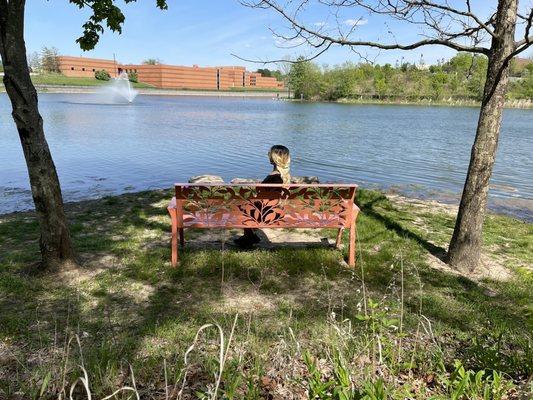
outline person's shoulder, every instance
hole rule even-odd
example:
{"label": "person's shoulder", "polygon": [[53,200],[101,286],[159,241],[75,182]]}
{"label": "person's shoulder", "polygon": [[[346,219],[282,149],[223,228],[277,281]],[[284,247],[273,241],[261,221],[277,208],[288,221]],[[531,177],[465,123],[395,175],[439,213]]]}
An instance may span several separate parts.
{"label": "person's shoulder", "polygon": [[262,182],[262,183],[266,183],[279,184],[283,183],[283,180],[280,174],[269,174]]}

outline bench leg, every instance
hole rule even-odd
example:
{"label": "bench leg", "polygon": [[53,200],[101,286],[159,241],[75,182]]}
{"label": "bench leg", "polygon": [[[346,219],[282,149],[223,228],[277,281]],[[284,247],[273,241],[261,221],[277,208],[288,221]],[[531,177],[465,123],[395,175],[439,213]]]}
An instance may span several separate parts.
{"label": "bench leg", "polygon": [[171,263],[173,267],[176,267],[179,261],[178,246],[178,231],[177,210],[174,208],[168,210],[171,218],[172,227],[171,246]]}
{"label": "bench leg", "polygon": [[338,232],[336,239],[335,246],[338,250],[340,248],[342,241],[342,236],[344,229],[345,228],[340,228],[338,231]]}
{"label": "bench leg", "polygon": [[356,235],[356,228],[355,221],[353,221],[351,227],[350,225],[349,240],[349,248],[348,261],[348,265],[351,267],[355,267],[355,257]]}
{"label": "bench leg", "polygon": [[184,233],[184,229],[183,228],[179,228],[179,232],[180,246],[183,248],[185,245]]}

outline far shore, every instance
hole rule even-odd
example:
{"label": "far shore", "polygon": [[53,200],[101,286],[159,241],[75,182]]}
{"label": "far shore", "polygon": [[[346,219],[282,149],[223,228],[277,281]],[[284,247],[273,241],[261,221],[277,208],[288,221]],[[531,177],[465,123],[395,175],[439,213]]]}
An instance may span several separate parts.
{"label": "far shore", "polygon": [[[377,104],[384,105],[382,104],[393,105],[414,105],[433,106],[476,107],[482,106],[480,101],[464,99],[457,99],[435,100],[428,99],[408,100],[373,99],[363,98],[358,99],[356,98],[352,99],[340,99],[334,102],[336,103],[345,104]],[[506,100],[504,107],[508,108],[529,109],[533,108],[533,101],[529,99],[515,99],[511,100]]]}
{"label": "far shore", "polygon": [[[279,91],[247,90],[230,90],[226,91],[204,90],[178,90],[168,89],[146,88],[135,88],[140,94],[145,95],[168,96],[206,96],[229,97],[250,97],[273,98],[282,98],[286,99],[288,97],[287,92]],[[70,94],[74,94],[97,93],[101,86],[73,86],[61,85],[34,85],[39,93]],[[0,85],[0,92],[5,92],[5,88]]]}
{"label": "far shore", "polygon": [[[135,89],[142,95],[169,96],[195,96],[257,98],[281,99],[294,102],[303,102],[310,103],[319,102],[328,103],[328,101],[322,100],[302,100],[290,98],[288,91],[250,90],[196,90],[174,89],[140,88]],[[357,104],[366,105],[370,104],[381,105],[408,105],[425,106],[480,107],[480,102],[474,100],[460,99],[435,100],[427,99],[410,100],[402,99],[395,100],[385,99],[365,98],[364,97],[347,99],[345,98],[329,102],[340,104]],[[75,94],[96,93],[101,86],[56,85],[41,85],[37,84],[36,88],[39,93],[68,94]],[[516,99],[512,100],[506,100],[505,108],[528,109],[533,109],[533,100],[527,99]],[[3,85],[0,85],[0,93],[5,92]]]}

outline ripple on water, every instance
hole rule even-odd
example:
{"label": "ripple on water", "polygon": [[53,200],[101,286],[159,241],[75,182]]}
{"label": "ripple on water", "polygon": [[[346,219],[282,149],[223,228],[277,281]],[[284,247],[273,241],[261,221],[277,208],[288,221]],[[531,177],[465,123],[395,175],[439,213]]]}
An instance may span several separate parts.
{"label": "ripple on water", "polygon": [[[140,96],[131,104],[99,104],[98,97],[85,94],[41,94],[40,107],[45,123],[45,130],[59,174],[65,199],[72,201],[152,188],[170,188],[174,182],[187,181],[190,176],[205,174],[221,175],[227,182],[236,177],[262,178],[271,170],[266,155],[271,144],[284,144],[291,149],[293,175],[318,175],[322,181],[346,181],[383,189],[393,188],[405,194],[457,203],[463,186],[478,116],[476,108],[315,104],[292,103],[261,99],[216,98],[203,96]],[[505,110],[497,159],[491,183],[489,206],[495,210],[530,218],[533,189],[530,182],[533,110]],[[0,213],[32,208],[26,169],[15,128],[10,124],[1,124],[0,137],[3,146],[0,163]],[[9,104],[6,95],[0,95],[0,120],[9,120]]]}

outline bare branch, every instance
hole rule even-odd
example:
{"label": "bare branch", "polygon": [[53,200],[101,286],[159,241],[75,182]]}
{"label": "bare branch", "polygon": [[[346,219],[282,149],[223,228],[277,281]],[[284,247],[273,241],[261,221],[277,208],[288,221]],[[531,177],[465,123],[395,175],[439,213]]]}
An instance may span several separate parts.
{"label": "bare branch", "polygon": [[313,56],[298,60],[283,59],[269,60],[257,60],[244,58],[234,53],[230,54],[240,60],[247,62],[266,64],[281,63],[281,62],[286,63],[294,64],[299,63],[303,61],[311,61],[317,58],[328,50],[334,44],[330,42],[325,47],[315,54]]}
{"label": "bare branch", "polygon": [[449,6],[448,4],[444,5],[439,4],[425,0],[420,1],[406,1],[414,5],[426,6],[445,11],[447,11],[454,14],[459,15],[473,19],[476,23],[492,36],[495,37],[494,31],[489,27],[487,23],[482,22],[476,15],[471,12],[470,2],[468,0],[466,1],[468,11],[462,11]]}
{"label": "bare branch", "polygon": [[515,48],[517,49],[521,46],[522,46],[526,45],[524,49],[520,50],[521,51],[525,50],[530,45],[533,43],[533,36],[530,36],[530,33],[533,22],[533,8],[531,8],[530,12],[527,18],[523,18],[526,20],[525,34],[524,32],[524,39],[515,43]]}
{"label": "bare branch", "polygon": [[[470,27],[462,32],[445,35],[441,33],[441,37],[433,38],[428,38],[418,41],[406,44],[400,44],[396,43],[386,44],[370,41],[365,41],[351,40],[345,36],[335,37],[321,31],[313,29],[297,21],[297,13],[292,15],[273,0],[261,0],[257,2],[243,1],[244,5],[254,8],[272,9],[282,16],[300,36],[308,41],[310,37],[316,38],[325,44],[353,47],[368,47],[386,50],[410,50],[429,45],[442,45],[456,50],[484,54],[489,54],[489,49],[477,46],[470,46],[458,43],[451,39],[465,37],[470,37],[480,29]],[[421,7],[426,1],[407,1],[413,7]],[[409,9],[403,9],[398,11],[403,15],[407,15],[413,10]],[[360,5],[360,0],[353,0],[354,4]],[[316,58],[321,52],[310,59]],[[434,25],[440,31],[437,24]],[[389,0],[387,4],[391,4]]]}

